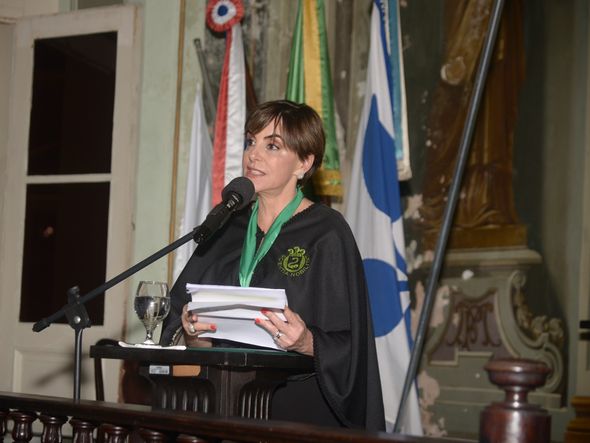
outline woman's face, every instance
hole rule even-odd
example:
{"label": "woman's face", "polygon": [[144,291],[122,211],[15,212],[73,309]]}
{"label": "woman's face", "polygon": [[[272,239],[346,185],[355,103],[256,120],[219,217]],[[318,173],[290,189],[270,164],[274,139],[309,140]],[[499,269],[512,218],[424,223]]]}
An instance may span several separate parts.
{"label": "woman's face", "polygon": [[297,176],[306,173],[313,163],[313,154],[304,160],[300,159],[296,153],[287,147],[281,135],[280,125],[276,126],[273,121],[257,134],[247,134],[245,150],[243,156],[243,174],[253,182],[257,194],[276,196],[286,193],[293,194],[297,183]]}

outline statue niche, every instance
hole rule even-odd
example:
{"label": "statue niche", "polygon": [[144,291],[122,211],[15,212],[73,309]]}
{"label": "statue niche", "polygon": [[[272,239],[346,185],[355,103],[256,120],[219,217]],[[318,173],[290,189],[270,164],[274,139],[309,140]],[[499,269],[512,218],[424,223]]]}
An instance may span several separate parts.
{"label": "statue niche", "polygon": [[[512,159],[513,139],[517,116],[518,93],[524,77],[524,50],[522,40],[522,15],[521,0],[508,0],[505,5],[478,115],[469,157],[466,167],[449,243],[451,248],[474,248],[526,246],[526,227],[519,222],[514,203],[512,180]],[[457,152],[465,122],[467,110],[491,14],[492,0],[447,0],[445,4],[446,46],[440,81],[434,93],[427,135],[426,163],[423,186],[423,205],[420,211],[424,233],[424,247],[433,248],[439,231],[456,161]]]}

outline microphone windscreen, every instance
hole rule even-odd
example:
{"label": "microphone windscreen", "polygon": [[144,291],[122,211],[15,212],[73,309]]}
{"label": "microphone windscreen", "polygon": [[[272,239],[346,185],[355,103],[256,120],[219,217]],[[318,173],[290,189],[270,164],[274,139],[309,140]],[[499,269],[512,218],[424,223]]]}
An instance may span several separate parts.
{"label": "microphone windscreen", "polygon": [[230,197],[231,194],[237,194],[241,199],[239,206],[235,209],[238,210],[244,208],[251,200],[254,195],[255,189],[253,184],[251,180],[247,178],[242,176],[234,179],[222,190],[222,200],[226,201],[225,200]]}

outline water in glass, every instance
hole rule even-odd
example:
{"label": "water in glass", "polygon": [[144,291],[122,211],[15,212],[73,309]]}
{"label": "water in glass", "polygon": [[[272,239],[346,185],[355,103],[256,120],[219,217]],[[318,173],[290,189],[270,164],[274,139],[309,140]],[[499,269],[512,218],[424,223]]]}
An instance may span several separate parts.
{"label": "water in glass", "polygon": [[153,336],[153,332],[161,321],[168,315],[170,308],[170,298],[167,284],[163,282],[149,281],[141,281],[138,286],[137,292],[135,297],[134,304],[135,312],[144,325],[146,330],[146,338],[143,345],[154,345]]}

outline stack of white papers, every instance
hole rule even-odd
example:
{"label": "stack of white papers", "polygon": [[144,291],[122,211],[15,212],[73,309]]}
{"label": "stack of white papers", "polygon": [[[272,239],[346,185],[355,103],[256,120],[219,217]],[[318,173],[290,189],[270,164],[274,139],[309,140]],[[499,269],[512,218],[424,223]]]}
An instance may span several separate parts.
{"label": "stack of white papers", "polygon": [[192,295],[192,300],[188,305],[188,309],[195,312],[199,317],[199,322],[214,323],[217,327],[217,331],[204,333],[199,336],[223,339],[276,349],[280,349],[267,331],[255,323],[255,318],[264,318],[260,311],[266,309],[275,312],[281,319],[285,320],[282,311],[287,304],[287,299],[284,289],[271,289],[265,288],[186,284],[186,291]]}

